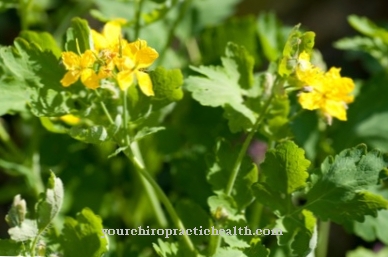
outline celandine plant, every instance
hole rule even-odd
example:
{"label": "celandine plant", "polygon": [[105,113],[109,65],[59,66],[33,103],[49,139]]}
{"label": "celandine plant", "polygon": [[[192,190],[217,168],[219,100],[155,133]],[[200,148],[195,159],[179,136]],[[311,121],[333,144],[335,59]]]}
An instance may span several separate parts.
{"label": "celandine plant", "polygon": [[[21,2],[17,5],[24,29],[11,46],[0,47],[0,113],[7,120],[18,120],[17,125],[25,129],[11,132],[3,121],[0,126],[1,150],[0,167],[11,177],[22,177],[26,186],[16,195],[6,217],[9,238],[0,240],[0,255],[45,256],[170,256],[264,256],[326,256],[331,221],[368,241],[378,240],[387,244],[387,231],[384,227],[388,204],[386,183],[388,156],[379,150],[367,150],[366,144],[388,151],[388,146],[367,136],[375,121],[368,118],[370,113],[388,114],[388,107],[370,103],[359,120],[355,118],[366,101],[363,94],[370,96],[376,92],[364,85],[376,83],[381,87],[388,77],[384,56],[388,32],[364,18],[351,16],[349,22],[365,36],[337,41],[338,48],[371,51],[381,64],[380,72],[372,75],[371,81],[355,83],[352,78],[341,76],[341,68],[332,67],[328,71],[314,46],[315,32],[301,30],[299,24],[291,29],[281,25],[273,14],[263,13],[256,20],[251,17],[236,18],[221,22],[229,15],[236,0],[224,4],[217,10],[211,9],[213,1],[112,1],[111,6],[95,1],[101,11],[93,10],[92,15],[104,23],[102,31],[91,29],[86,19],[73,18],[62,39],[48,33],[28,30],[28,16],[23,16],[34,4]],[[347,256],[381,256],[360,247]],[[118,18],[121,9],[130,10],[126,18]],[[14,142],[18,136],[32,144]],[[76,218],[64,217],[64,213],[77,213]],[[42,177],[48,177],[47,186],[43,186]],[[30,202],[36,202],[35,207],[28,204],[21,194]],[[257,234],[245,231],[272,231]],[[224,231],[214,235],[205,231]],[[209,10],[220,15],[209,16]],[[197,233],[183,233],[183,231],[202,231]],[[264,71],[263,62],[270,63]],[[191,24],[195,17],[199,23]],[[141,235],[134,231],[146,231]]]}

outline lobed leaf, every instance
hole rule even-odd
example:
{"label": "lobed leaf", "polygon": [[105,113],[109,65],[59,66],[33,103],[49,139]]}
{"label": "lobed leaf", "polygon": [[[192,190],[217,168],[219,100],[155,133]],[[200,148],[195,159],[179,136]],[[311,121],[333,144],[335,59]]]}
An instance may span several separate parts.
{"label": "lobed leaf", "polygon": [[381,196],[368,191],[368,187],[375,185],[380,181],[380,172],[387,168],[388,162],[388,157],[377,150],[367,152],[365,144],[357,147],[345,150],[334,158],[330,157],[326,158],[322,164],[321,169],[311,176],[312,183],[311,187],[306,196],[307,200],[305,207],[324,220],[330,219],[335,222],[342,224],[349,220],[363,222],[364,216],[369,215],[376,216],[378,210],[387,209],[388,205],[388,201]]}
{"label": "lobed leaf", "polygon": [[108,242],[103,233],[102,232],[102,222],[101,218],[97,216],[88,208],[84,208],[81,212],[77,214],[76,219],[69,217],[65,219],[64,227],[62,231],[61,240],[65,256],[80,257],[90,256],[91,257],[101,257],[106,251],[107,253]]}
{"label": "lobed leaf", "polygon": [[[191,76],[186,80],[187,88],[192,94],[194,99],[198,101],[205,106],[229,108],[226,115],[231,121],[232,130],[235,131],[239,128],[234,125],[236,122],[233,118],[241,119],[240,115],[234,115],[230,108],[244,116],[246,121],[248,120],[251,122],[245,122],[246,126],[248,126],[243,129],[247,129],[251,128],[255,121],[255,113],[244,104],[244,96],[248,94],[244,88],[251,87],[253,79],[252,75],[253,59],[249,56],[244,48],[231,43],[229,43],[226,49],[226,57],[222,58],[223,67],[219,67],[209,66],[191,67],[191,69],[205,76]],[[249,68],[251,69],[240,74],[239,70]]]}

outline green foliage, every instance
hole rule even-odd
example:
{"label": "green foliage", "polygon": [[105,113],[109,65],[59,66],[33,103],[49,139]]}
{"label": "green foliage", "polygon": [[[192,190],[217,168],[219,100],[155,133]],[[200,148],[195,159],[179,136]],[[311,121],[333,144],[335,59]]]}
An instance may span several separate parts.
{"label": "green foliage", "polygon": [[276,61],[280,56],[282,52],[284,44],[286,39],[284,35],[284,29],[281,25],[275,14],[276,13],[271,12],[267,13],[264,12],[259,15],[257,21],[257,32],[259,36],[260,41],[263,52],[268,61]]}
{"label": "green foliage", "polygon": [[361,145],[355,148],[344,150],[334,158],[330,157],[323,162],[320,169],[312,174],[311,179],[311,187],[306,195],[307,201],[305,207],[324,220],[330,219],[335,222],[342,224],[346,221],[352,220],[357,221],[364,221],[364,216],[369,215],[376,216],[378,210],[387,208],[388,201],[382,197],[367,190],[369,186],[375,185],[379,182],[380,174],[387,166],[387,156],[377,150],[367,151],[365,145]]}
{"label": "green foliage", "polygon": [[[387,117],[388,110],[384,96],[388,94],[388,33],[384,26],[363,17],[349,16],[349,24],[362,35],[338,40],[335,47],[352,51],[353,57],[359,57],[371,77],[356,81],[355,102],[348,107],[346,123],[334,121],[330,126],[313,112],[303,113],[299,101],[301,92],[322,93],[313,85],[302,85],[295,73],[296,67],[305,67],[296,59],[303,50],[311,55],[313,64],[326,70],[322,57],[314,46],[315,32],[302,30],[299,24],[292,29],[283,25],[273,12],[264,12],[256,16],[232,16],[240,0],[149,0],[143,1],[101,0],[64,2],[40,0],[32,1],[0,1],[0,11],[15,7],[22,30],[11,46],[0,46],[0,115],[6,115],[0,119],[0,164],[1,172],[0,201],[9,211],[5,218],[8,225],[8,239],[0,239],[0,255],[27,256],[121,256],[202,257],[307,256],[323,252],[326,229],[318,223],[335,222],[363,240],[387,242],[388,198],[386,180],[388,176]],[[140,227],[154,230],[162,229],[222,229],[227,233],[222,235],[195,234],[135,236],[105,236],[102,229],[135,229]],[[109,25],[103,31],[109,46],[98,52],[94,50],[90,24],[96,31],[101,24],[76,17],[89,17],[87,12],[102,23],[125,17],[121,30],[124,39],[110,37]],[[96,60],[66,60],[65,50],[82,55],[87,50],[92,50]],[[361,248],[349,252],[348,257],[365,256],[386,256],[386,248],[377,253]],[[282,229],[279,235],[254,234],[260,229]],[[152,81],[152,91],[144,94],[138,83]],[[67,88],[61,84],[72,76],[77,81]],[[144,39],[149,46],[129,44],[138,38]],[[85,87],[85,80],[99,83],[96,89]],[[122,90],[117,83],[128,81],[128,89]],[[330,100],[327,94],[314,100],[324,102]],[[49,177],[45,189],[41,177]],[[381,149],[367,151],[366,146]],[[352,70],[345,66],[344,73]]]}
{"label": "green foliage", "polygon": [[[255,19],[249,15],[248,17],[236,18],[231,19],[215,27],[211,27],[204,30],[201,35],[201,43],[200,47],[204,64],[211,64],[218,63],[220,57],[224,55],[224,50],[227,46],[228,42],[232,42],[245,48],[248,53],[250,53],[257,63],[260,63],[260,59],[257,54],[258,50]],[[250,71],[248,70],[244,72]]]}
{"label": "green foliage", "polygon": [[[193,93],[193,98],[200,102],[202,105],[214,107],[223,107],[227,109],[226,116],[231,121],[231,130],[236,133],[239,128],[235,126],[235,119],[244,119],[246,126],[244,129],[249,129],[253,124],[255,120],[255,115],[244,103],[244,98],[248,93],[244,88],[249,88],[252,84],[252,78],[253,60],[242,46],[240,47],[230,42],[226,49],[226,57],[222,58],[223,67],[204,66],[196,67],[190,67],[195,71],[207,77],[194,76],[190,76],[186,82],[188,90]],[[239,70],[245,70],[244,74],[239,74]]]}
{"label": "green foliage", "polygon": [[301,149],[291,141],[286,141],[281,143],[273,150],[267,151],[265,162],[261,165],[262,169],[262,174],[259,182],[254,185],[253,188],[257,200],[275,210],[279,211],[280,216],[292,212],[291,194],[305,187],[308,176],[307,169],[311,163],[304,157],[304,151]]}
{"label": "green foliage", "polygon": [[23,243],[14,241],[7,239],[0,239],[0,254],[3,256],[17,256],[21,254],[23,250],[22,244]]}
{"label": "green foliage", "polygon": [[[214,156],[212,160],[209,160],[210,166],[209,172],[207,176],[209,182],[212,186],[214,192],[222,196],[225,192],[228,182],[228,180],[234,167],[235,162],[238,154],[228,143],[221,139],[217,144]],[[253,164],[249,159],[244,159],[240,168],[240,171],[236,180],[232,195],[233,206],[235,204],[238,210],[243,210],[253,201],[253,197],[250,186],[257,181],[257,166]]]}
{"label": "green foliage", "polygon": [[310,31],[302,33],[299,29],[300,25],[296,25],[293,29],[289,35],[287,41],[283,50],[282,57],[279,66],[278,73],[282,76],[288,76],[292,73],[294,68],[296,64],[296,59],[299,53],[306,51],[309,55],[312,50],[314,45],[315,33]]}
{"label": "green foliage", "polygon": [[388,248],[384,248],[377,253],[374,251],[367,249],[363,247],[358,247],[358,248],[354,250],[347,253],[346,257],[383,257],[387,255],[388,253]]}
{"label": "green foliage", "polygon": [[[344,38],[339,40],[335,42],[335,46],[339,49],[347,50],[358,51],[364,52],[374,57],[378,61],[373,67],[369,67],[370,72],[374,73],[380,69],[376,69],[376,64],[382,67],[386,70],[388,70],[388,60],[387,56],[388,50],[388,30],[382,27],[377,26],[374,22],[365,17],[361,17],[354,15],[349,15],[348,20],[349,24],[356,30],[364,36],[357,36],[350,38]],[[365,60],[365,64],[371,66],[370,61]]]}
{"label": "green foliage", "polygon": [[71,20],[71,25],[68,29],[66,33],[66,42],[65,47],[66,51],[71,51],[78,54],[85,52],[87,50],[92,48],[91,43],[90,45],[91,40],[90,29],[87,21],[79,18],[75,18]]}
{"label": "green foliage", "polygon": [[105,253],[108,245],[107,238],[104,237],[102,231],[102,222],[101,218],[97,216],[89,209],[85,207],[81,212],[77,214],[76,219],[70,218],[70,217],[65,220],[64,227],[62,233],[62,238],[61,240],[65,255],[73,256],[77,257],[86,256],[98,257]]}

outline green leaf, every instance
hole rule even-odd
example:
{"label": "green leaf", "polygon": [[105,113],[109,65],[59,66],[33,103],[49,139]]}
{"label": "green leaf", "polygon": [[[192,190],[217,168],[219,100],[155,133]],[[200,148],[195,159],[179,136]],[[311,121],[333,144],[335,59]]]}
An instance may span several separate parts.
{"label": "green leaf", "polygon": [[22,224],[26,217],[27,212],[26,201],[22,199],[20,195],[16,195],[13,200],[13,202],[12,206],[10,210],[6,216],[5,219],[10,227],[20,226]]}
{"label": "green leaf", "polygon": [[278,141],[287,137],[291,137],[292,135],[290,131],[289,121],[288,117],[290,110],[290,102],[287,94],[282,95],[276,95],[272,101],[268,111],[265,117],[266,122],[260,127],[260,132],[268,138],[274,141]]}
{"label": "green leaf", "polygon": [[19,81],[12,78],[0,78],[0,116],[7,114],[12,114],[16,112],[21,112],[25,111],[26,107],[26,103],[28,102],[29,98],[29,93],[27,88]]}
{"label": "green leaf", "polygon": [[263,49],[263,52],[268,61],[276,61],[282,53],[283,42],[281,40],[282,32],[282,28],[280,22],[276,17],[276,14],[272,12],[263,12],[258,16],[257,23],[257,32],[259,36],[260,42]]}
{"label": "green leaf", "polygon": [[304,257],[314,250],[317,244],[317,221],[313,214],[310,211],[304,210],[298,213],[291,216],[286,216],[282,221],[283,225],[287,231],[284,235],[279,236],[279,244],[290,244],[291,249],[293,253],[297,256]]}
{"label": "green leaf", "polygon": [[[246,51],[232,43],[229,43],[226,50],[228,56],[222,58],[223,67],[206,66],[194,67],[190,67],[195,71],[205,76],[191,76],[186,80],[188,90],[192,92],[193,98],[205,106],[218,107],[224,107],[228,105],[236,111],[239,112],[252,122],[250,123],[253,124],[255,120],[255,114],[244,103],[244,97],[247,93],[242,86],[246,87],[247,85],[240,84],[242,76],[246,77],[242,81],[251,81],[251,77],[247,75],[253,72],[251,70],[242,74],[239,73],[239,67],[247,67],[252,60],[247,54]],[[237,115],[232,115],[229,117],[234,117]]]}
{"label": "green leaf", "polygon": [[219,250],[212,256],[214,257],[249,257],[249,256],[245,254],[242,250],[234,249],[230,247],[226,248],[219,248]]}
{"label": "green leaf", "polygon": [[213,64],[219,62],[220,57],[224,55],[224,50],[230,41],[245,48],[252,56],[257,64],[261,61],[258,55],[258,49],[255,18],[252,16],[246,16],[244,17],[234,17],[214,27],[206,27],[201,34],[200,39],[201,44],[199,46],[201,51],[202,61],[205,64]]}
{"label": "green leaf", "polygon": [[388,31],[378,26],[366,17],[360,17],[356,15],[351,15],[347,18],[349,23],[354,29],[363,34],[370,37],[376,37],[380,38],[386,45],[388,42]]}
{"label": "green leaf", "polygon": [[[200,229],[211,228],[212,224],[211,220],[207,213],[198,205],[192,201],[188,200],[180,201],[176,206],[176,210],[182,221],[186,229],[191,228],[189,229],[196,228]],[[192,235],[190,235],[191,239],[195,245],[201,245],[205,242],[209,242],[209,235],[200,234],[198,231],[196,236],[193,230]]]}
{"label": "green leaf", "polygon": [[195,13],[197,16],[197,26],[201,29],[204,27],[213,26],[218,24],[231,15],[235,9],[235,6],[242,0],[225,0],[220,4],[219,0],[203,0],[199,1],[193,1],[192,4],[195,9]]}
{"label": "green leaf", "polygon": [[[370,242],[378,240],[388,245],[388,225],[386,221],[388,218],[388,210],[379,210],[376,217],[366,216],[364,222],[348,222],[351,224],[345,224],[346,229],[360,237],[364,240]],[[388,189],[379,185],[380,186],[370,188],[369,191],[378,194],[382,196],[386,199],[388,199]]]}
{"label": "green leaf", "polygon": [[388,210],[381,210],[377,212],[377,217],[366,216],[364,222],[355,222],[354,224],[353,233],[366,241],[370,242],[374,241],[378,239],[379,240],[388,245],[388,226],[387,222],[388,216]]}
{"label": "green leaf", "polygon": [[373,150],[368,153],[365,145],[360,145],[354,148],[344,150],[334,158],[330,157],[326,158],[319,169],[311,176],[311,187],[307,194],[307,202],[304,207],[312,211],[315,215],[324,220],[330,219],[335,222],[341,224],[347,221],[355,221],[364,222],[364,215],[369,215],[376,216],[378,210],[387,209],[388,205],[388,201],[382,197],[366,190],[369,187],[375,185],[380,181],[380,172],[387,168],[388,162],[388,157],[377,150]]}
{"label": "green leaf", "polygon": [[19,88],[15,88],[16,92],[19,90],[25,90],[23,97],[29,99],[29,106],[32,112],[37,116],[60,116],[69,113],[74,104],[75,100],[71,99],[71,90],[65,88],[59,83],[64,73],[64,69],[60,65],[53,53],[48,51],[41,51],[40,47],[33,43],[29,44],[25,39],[17,38],[14,42],[15,47],[3,47],[0,51],[0,56],[9,73],[20,83]]}
{"label": "green leaf", "polygon": [[55,58],[59,58],[61,54],[61,50],[58,46],[55,40],[52,35],[46,32],[25,31],[22,31],[19,36],[20,37],[24,39],[31,44],[32,43],[36,44],[40,49],[42,51],[50,51],[57,57]]}
{"label": "green leaf", "polygon": [[44,195],[41,198],[37,205],[37,216],[38,214],[37,220],[38,228],[43,231],[53,220],[59,212],[61,208],[63,202],[64,192],[62,181],[58,178],[56,178],[55,173],[51,172],[46,191]]}
{"label": "green leaf", "polygon": [[267,151],[264,163],[261,166],[265,182],[267,184],[272,188],[283,194],[289,195],[294,192],[306,186],[306,179],[308,178],[308,174],[307,170],[311,163],[304,156],[304,150],[300,148],[292,141],[285,141],[277,145],[275,149]]}
{"label": "green leaf", "polygon": [[36,220],[26,219],[20,225],[13,227],[8,230],[8,233],[13,241],[21,242],[33,239],[33,238],[37,237],[37,236],[39,232],[37,225]]}
{"label": "green leaf", "polygon": [[173,243],[165,242],[160,239],[158,239],[158,244],[153,243],[153,247],[157,254],[161,257],[178,257],[178,245],[177,243]]}
{"label": "green leaf", "polygon": [[161,257],[178,257],[182,256],[193,257],[204,257],[204,256],[197,254],[192,251],[190,251],[183,246],[185,245],[178,243],[173,243],[165,242],[160,239],[158,239],[158,244],[153,243],[153,247],[157,254]]}
{"label": "green leaf", "polygon": [[236,110],[228,104],[225,104],[223,117],[227,119],[229,128],[232,133],[237,133],[241,131],[245,131],[253,127],[253,119],[247,118],[251,115],[251,111],[247,108],[243,107],[238,111]]}
{"label": "green leaf", "polygon": [[257,200],[271,208],[278,211],[282,214],[288,213],[293,206],[291,200],[291,194],[300,189],[305,188],[308,175],[307,169],[311,163],[304,156],[304,151],[291,141],[285,141],[278,144],[275,149],[273,149],[267,152],[265,160],[261,165],[262,173],[263,178],[259,180],[264,181],[254,184],[253,189]]}
{"label": "green leaf", "polygon": [[293,72],[296,62],[298,56],[301,52],[306,51],[309,55],[312,50],[314,45],[315,33],[311,31],[306,32],[302,33],[299,29],[300,25],[296,25],[291,32],[288,38],[285,46],[283,51],[282,58],[279,65],[278,71],[279,75],[284,76],[289,76]]}
{"label": "green leaf", "polygon": [[382,249],[377,253],[374,251],[367,249],[363,247],[359,246],[354,250],[351,251],[346,254],[346,257],[384,257],[388,255],[388,247],[386,247]]}
{"label": "green leaf", "polygon": [[237,67],[237,71],[239,75],[238,83],[241,89],[250,89],[253,85],[254,80],[253,73],[254,63],[254,59],[248,52],[245,47],[232,43],[228,43],[226,48],[225,57],[221,58],[223,65],[226,69],[231,71]]}
{"label": "green leaf", "polygon": [[162,101],[168,103],[181,100],[183,97],[183,92],[181,87],[183,83],[183,76],[180,69],[174,69],[168,70],[160,66],[158,66],[155,70],[150,72],[150,76],[152,81],[155,95],[152,100]]}
{"label": "green leaf", "polygon": [[260,240],[257,239],[251,243],[249,248],[245,249],[244,252],[247,257],[258,257],[256,256],[264,257],[268,257],[270,252],[270,250],[266,248],[265,247]]}
{"label": "green leaf", "polygon": [[15,195],[12,206],[5,218],[8,224],[12,228],[8,229],[8,233],[12,240],[19,242],[26,241],[35,238],[38,234],[38,229],[37,224],[35,220],[27,219],[26,217],[27,213],[26,204],[25,200],[20,197],[20,195]]}
{"label": "green leaf", "polygon": [[104,126],[98,126],[100,125],[95,126],[85,127],[81,125],[79,126],[75,126],[70,128],[69,133],[70,136],[78,140],[88,143],[98,144],[109,140],[111,139],[109,134],[107,130]]}
{"label": "green leaf", "polygon": [[83,19],[77,17],[72,19],[71,24],[66,33],[66,40],[65,47],[66,51],[71,51],[78,54],[84,53],[87,50],[92,48],[91,41],[90,29],[87,21]]}
{"label": "green leaf", "polygon": [[77,214],[76,219],[69,217],[65,219],[64,227],[62,231],[61,240],[64,251],[64,256],[81,257],[89,256],[92,257],[101,257],[107,250],[108,243],[102,231],[102,222],[101,218],[97,216],[88,208],[84,208],[81,212]]}
{"label": "green leaf", "polygon": [[[220,139],[216,146],[214,159],[209,161],[211,166],[207,178],[213,189],[216,194],[224,194],[228,183],[228,181],[238,154],[238,149],[234,148],[225,141]],[[253,195],[251,189],[252,184],[256,182],[258,174],[257,166],[253,164],[251,160],[246,157],[242,162],[242,163],[233,188],[231,197],[239,210],[244,210],[253,200]]]}
{"label": "green leaf", "polygon": [[21,242],[17,242],[7,239],[0,239],[0,255],[3,256],[17,256],[22,255],[23,247],[22,243]]}

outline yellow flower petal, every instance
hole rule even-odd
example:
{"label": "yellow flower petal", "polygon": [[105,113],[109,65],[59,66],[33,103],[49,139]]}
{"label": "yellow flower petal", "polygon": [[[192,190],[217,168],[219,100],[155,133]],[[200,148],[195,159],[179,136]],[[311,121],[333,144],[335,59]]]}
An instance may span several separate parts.
{"label": "yellow flower petal", "polygon": [[81,62],[81,67],[84,68],[89,68],[93,66],[96,60],[96,58],[92,51],[90,50],[86,50],[85,53],[81,54],[81,58],[80,56]]}
{"label": "yellow flower petal", "polygon": [[105,25],[102,32],[103,36],[105,37],[107,41],[109,46],[111,47],[118,43],[121,37],[122,37],[121,30],[121,23],[117,20],[113,21],[111,21],[105,24]]}
{"label": "yellow flower petal", "polygon": [[64,76],[60,82],[63,85],[61,86],[67,87],[76,82],[80,76],[80,72],[77,70],[69,70]]}
{"label": "yellow flower petal", "polygon": [[343,102],[330,100],[331,99],[327,99],[324,106],[322,106],[322,112],[326,114],[336,118],[340,120],[345,121],[347,120],[346,113],[346,106]]}
{"label": "yellow flower petal", "polygon": [[145,68],[150,66],[159,56],[159,55],[155,49],[148,47],[141,49],[136,53],[135,62],[137,63],[137,67],[140,68]]}
{"label": "yellow flower petal", "polygon": [[102,49],[108,48],[109,45],[107,39],[101,34],[94,30],[91,30],[91,34],[94,46],[94,50],[98,52]]}
{"label": "yellow flower petal", "polygon": [[117,79],[120,89],[123,91],[127,90],[133,83],[133,75],[134,75],[132,71],[128,70],[126,70],[119,72],[117,75]]}
{"label": "yellow flower petal", "polygon": [[76,54],[73,52],[63,52],[62,55],[62,61],[65,66],[67,70],[72,70],[74,69],[79,68],[80,64],[80,57]]}
{"label": "yellow flower petal", "polygon": [[136,71],[136,75],[138,82],[140,88],[143,93],[148,96],[154,96],[152,81],[150,77],[147,73],[139,71]]}
{"label": "yellow flower petal", "polygon": [[95,89],[99,87],[99,79],[96,73],[91,69],[84,69],[81,74],[81,81],[86,87],[91,89]]}

